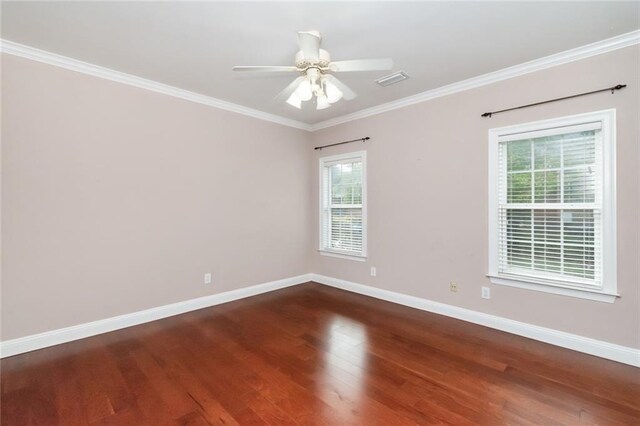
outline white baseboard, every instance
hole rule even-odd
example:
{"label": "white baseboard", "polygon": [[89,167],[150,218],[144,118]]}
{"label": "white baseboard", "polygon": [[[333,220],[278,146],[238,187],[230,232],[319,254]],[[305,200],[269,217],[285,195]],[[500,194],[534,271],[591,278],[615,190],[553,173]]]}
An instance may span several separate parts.
{"label": "white baseboard", "polygon": [[640,350],[552,329],[521,322],[501,317],[412,296],[339,279],[311,273],[314,282],[356,293],[430,312],[466,321],[570,349],[634,366],[640,367]]}
{"label": "white baseboard", "polygon": [[240,289],[175,303],[132,313],[64,328],[0,342],[0,357],[7,357],[84,338],[164,318],[187,312],[233,301],[295,285],[311,281],[311,273],[298,276],[260,284]]}
{"label": "white baseboard", "polygon": [[7,357],[92,336],[220,304],[229,302],[311,281],[352,292],[466,321],[585,353],[635,366],[640,368],[640,350],[556,330],[538,326],[404,294],[316,274],[306,274],[298,276],[256,285],[240,289],[189,300],[83,324],[0,342],[0,357]]}

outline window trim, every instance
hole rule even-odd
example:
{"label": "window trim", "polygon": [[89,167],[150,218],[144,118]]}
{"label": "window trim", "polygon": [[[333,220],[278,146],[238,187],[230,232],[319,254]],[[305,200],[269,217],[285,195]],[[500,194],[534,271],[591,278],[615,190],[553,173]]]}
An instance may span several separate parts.
{"label": "window trim", "polygon": [[[339,258],[358,261],[366,261],[367,257],[367,170],[366,151],[356,151],[336,155],[319,158],[319,185],[318,225],[319,229],[318,252],[322,255]],[[362,253],[358,255],[324,247],[323,234],[323,197],[325,188],[323,188],[323,172],[327,164],[334,162],[348,160],[350,159],[360,159],[362,163]]]}
{"label": "window trim", "polygon": [[[617,291],[617,257],[616,204],[616,109],[604,110],[490,129],[488,133],[489,147],[488,173],[489,177],[489,208],[488,212],[489,226],[489,256],[488,275],[491,283],[586,299],[613,303],[619,295]],[[509,136],[584,124],[601,122],[602,150],[602,180],[603,184],[602,199],[602,289],[591,289],[572,285],[568,282],[532,276],[500,273],[498,268],[499,232],[498,215],[499,143]]]}

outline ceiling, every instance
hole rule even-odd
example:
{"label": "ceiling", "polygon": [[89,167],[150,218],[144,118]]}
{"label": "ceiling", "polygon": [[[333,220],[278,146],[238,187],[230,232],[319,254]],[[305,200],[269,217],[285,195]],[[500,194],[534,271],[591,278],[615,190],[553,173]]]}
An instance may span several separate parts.
{"label": "ceiling", "polygon": [[[266,2],[12,2],[2,1],[2,38],[273,114],[312,124],[409,96],[455,82],[635,30],[640,27],[640,2]],[[298,47],[296,32],[300,30],[319,30],[323,35],[322,47],[330,52],[333,60],[391,57],[395,63],[393,71],[404,70],[411,79],[388,87],[379,87],[373,80],[390,73],[386,71],[341,74],[339,78],[359,95],[353,101],[341,101],[326,110],[317,111],[309,101],[299,110],[273,99],[294,78],[296,74],[277,74],[233,73],[233,65],[292,65]]]}

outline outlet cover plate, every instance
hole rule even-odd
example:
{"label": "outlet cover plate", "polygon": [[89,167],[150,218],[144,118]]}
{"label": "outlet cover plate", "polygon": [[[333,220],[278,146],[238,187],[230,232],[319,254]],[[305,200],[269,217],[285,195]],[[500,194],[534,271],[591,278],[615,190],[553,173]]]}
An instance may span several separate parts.
{"label": "outlet cover plate", "polygon": [[488,287],[482,287],[481,296],[482,298],[486,299],[490,299],[490,288]]}

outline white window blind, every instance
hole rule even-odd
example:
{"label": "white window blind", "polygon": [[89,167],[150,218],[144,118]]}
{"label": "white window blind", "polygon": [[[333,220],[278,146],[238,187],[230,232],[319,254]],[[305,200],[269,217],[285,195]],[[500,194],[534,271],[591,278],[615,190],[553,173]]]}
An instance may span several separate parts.
{"label": "white window blind", "polygon": [[320,162],[321,191],[320,234],[320,250],[346,255],[364,257],[366,236],[365,221],[365,154],[361,152],[338,156],[322,158]]}
{"label": "white window blind", "polygon": [[494,154],[491,188],[493,225],[489,227],[497,234],[491,237],[490,276],[524,279],[532,283],[560,286],[598,292],[615,292],[615,225],[613,171],[613,157],[611,119],[594,119],[593,115],[569,117],[552,126],[546,122],[523,125],[522,132],[515,126],[493,132]]}

